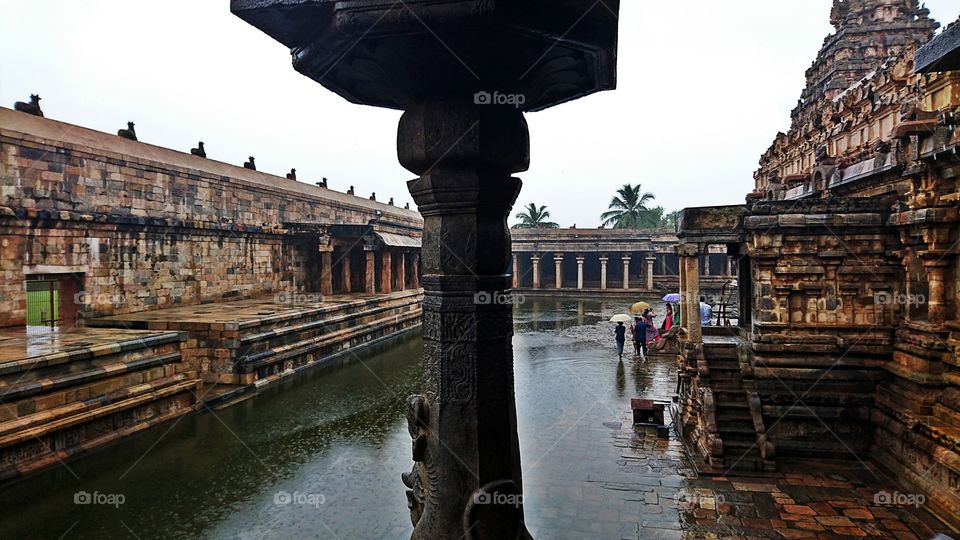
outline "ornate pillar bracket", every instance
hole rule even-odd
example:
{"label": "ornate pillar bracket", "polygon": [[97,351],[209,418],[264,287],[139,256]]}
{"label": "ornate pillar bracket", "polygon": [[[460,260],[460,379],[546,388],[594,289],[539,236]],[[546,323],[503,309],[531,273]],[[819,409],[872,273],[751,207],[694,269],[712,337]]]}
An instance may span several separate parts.
{"label": "ornate pillar bracket", "polygon": [[415,527],[413,538],[458,538],[465,511],[475,491],[503,480],[522,489],[514,396],[512,341],[512,305],[505,301],[513,281],[508,272],[512,246],[506,220],[522,185],[511,173],[528,168],[528,132],[522,113],[513,109],[444,104],[426,104],[407,111],[400,122],[398,151],[402,165],[421,176],[407,185],[423,216],[424,357],[423,394],[411,398],[410,430],[414,438],[414,470],[404,478]]}

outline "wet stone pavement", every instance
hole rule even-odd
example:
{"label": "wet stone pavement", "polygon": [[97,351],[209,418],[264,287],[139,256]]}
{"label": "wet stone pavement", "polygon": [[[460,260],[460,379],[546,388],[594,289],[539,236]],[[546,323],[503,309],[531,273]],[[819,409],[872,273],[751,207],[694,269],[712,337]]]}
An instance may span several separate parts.
{"label": "wet stone pavement", "polygon": [[[524,466],[525,514],[529,530],[538,539],[612,538],[616,539],[731,538],[930,538],[946,529],[920,507],[884,505],[874,501],[884,493],[897,493],[896,484],[871,466],[856,462],[778,463],[782,471],[775,477],[698,477],[674,431],[668,440],[659,440],[654,430],[634,429],[629,411],[630,397],[669,399],[675,387],[676,366],[670,358],[651,359],[627,358],[619,365],[602,320],[617,312],[618,305],[597,307],[595,325],[581,315],[577,321],[550,320],[557,312],[525,322],[520,315],[516,343],[519,388],[539,386],[534,396],[518,392],[518,412],[521,434],[525,434],[525,419],[539,425],[535,436],[521,436]],[[541,368],[549,364],[552,381],[539,380],[536,386],[522,381]],[[566,377],[556,369],[563,364]]]}

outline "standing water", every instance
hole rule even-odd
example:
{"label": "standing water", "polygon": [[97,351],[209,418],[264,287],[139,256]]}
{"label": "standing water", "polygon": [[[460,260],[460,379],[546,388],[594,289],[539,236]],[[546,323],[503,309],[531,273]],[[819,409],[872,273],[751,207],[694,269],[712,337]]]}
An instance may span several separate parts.
{"label": "standing water", "polygon": [[[421,340],[410,336],[360,355],[360,361],[338,370],[313,372],[283,383],[233,407],[187,416],[7,487],[0,492],[0,538],[344,538],[408,538],[411,530],[400,473],[411,469],[410,440],[403,415],[405,397],[419,390]],[[651,388],[672,389],[676,366],[617,360],[609,317],[626,309],[624,304],[529,299],[515,311],[515,362],[517,413],[524,472],[526,515],[531,532],[549,535],[553,524],[572,520],[589,523],[591,516],[577,516],[580,500],[591,495],[581,483],[617,464],[608,457],[612,431],[629,409],[629,398],[649,394]]]}

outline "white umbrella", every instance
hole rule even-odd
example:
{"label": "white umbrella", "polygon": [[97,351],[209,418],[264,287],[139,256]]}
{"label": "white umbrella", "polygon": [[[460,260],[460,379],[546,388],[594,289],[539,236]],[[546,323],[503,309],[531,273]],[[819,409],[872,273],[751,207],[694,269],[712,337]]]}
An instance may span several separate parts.
{"label": "white umbrella", "polygon": [[624,314],[619,314],[614,316],[610,320],[610,322],[630,322],[634,319],[632,316]]}

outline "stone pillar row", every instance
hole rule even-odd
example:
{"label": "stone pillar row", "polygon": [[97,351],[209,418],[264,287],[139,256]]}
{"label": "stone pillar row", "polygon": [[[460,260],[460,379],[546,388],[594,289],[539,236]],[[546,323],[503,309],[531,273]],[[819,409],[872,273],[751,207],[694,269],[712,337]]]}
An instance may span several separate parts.
{"label": "stone pillar row", "polygon": [[[411,288],[420,289],[419,266],[419,256],[414,253],[394,253],[388,250],[382,250],[379,267],[377,263],[375,246],[364,245],[364,292],[368,294],[382,293],[388,294],[394,291],[401,291]],[[332,246],[320,246],[320,294],[325,295],[332,295],[334,291],[333,282],[334,251]],[[344,293],[354,292],[351,285],[352,270],[349,251],[341,255],[340,265],[342,269],[340,287]],[[411,274],[408,282],[406,267],[408,257],[410,258]],[[376,287],[378,274],[381,287]]]}
{"label": "stone pillar row", "polygon": [[[645,289],[651,291],[655,289],[655,269],[656,255],[648,254],[643,258],[646,265],[646,272]],[[543,255],[535,253],[531,256],[533,289],[541,289],[540,261]],[[555,286],[558,290],[563,288],[563,254],[554,254],[555,268]],[[518,253],[512,253],[512,288],[517,289],[521,287],[521,276]],[[576,258],[577,268],[577,290],[583,290],[585,281],[584,272],[585,256],[577,254]],[[600,288],[604,290],[608,288],[607,272],[608,258],[602,254],[599,258],[600,266]],[[629,254],[621,258],[624,270],[622,287],[625,291],[630,289],[629,267],[632,258]]]}

